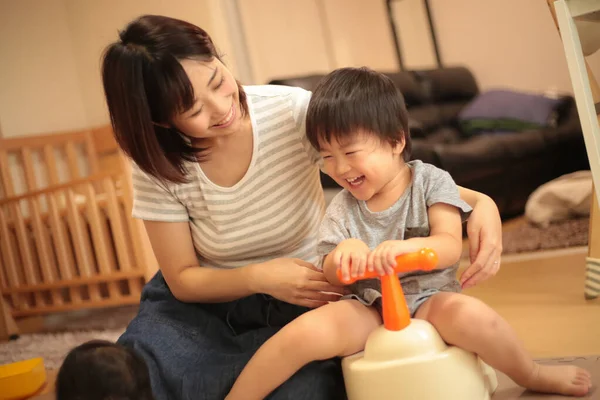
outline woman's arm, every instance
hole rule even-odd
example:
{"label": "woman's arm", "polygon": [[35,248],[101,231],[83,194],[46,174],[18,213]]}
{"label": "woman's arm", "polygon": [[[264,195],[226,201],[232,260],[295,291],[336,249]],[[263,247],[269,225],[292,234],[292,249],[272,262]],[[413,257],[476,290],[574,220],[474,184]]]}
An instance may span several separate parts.
{"label": "woman's arm", "polygon": [[488,196],[482,193],[466,188],[459,186],[457,186],[459,190],[459,194],[462,200],[469,204],[474,209],[480,201],[484,201],[488,200],[493,202],[493,200]]}
{"label": "woman's arm", "polygon": [[163,275],[173,295],[180,301],[187,302],[213,303],[230,301],[257,293],[266,293],[286,302],[309,307],[315,307],[340,298],[338,296],[322,292],[341,293],[341,289],[328,283],[324,275],[311,264],[300,259],[282,258],[275,259],[259,264],[252,264],[242,267],[230,269],[218,269],[199,266],[193,244],[188,222],[165,222],[145,221],[145,226],[154,252]]}
{"label": "woman's arm", "polygon": [[191,236],[188,222],[166,222],[144,221],[145,226],[154,252],[163,275],[172,293],[178,300],[186,302],[224,302],[233,300],[253,294],[256,290],[251,283],[249,267],[244,267],[232,269],[223,269],[203,268],[199,267]]}
{"label": "woman's arm", "polygon": [[493,200],[488,196],[482,193],[458,186],[460,197],[472,207],[473,211],[467,223],[467,233],[469,241],[470,259],[471,264],[462,274],[460,278],[461,285],[465,289],[476,285],[494,275],[498,272],[500,265],[500,259],[502,251],[502,223],[498,208]]}

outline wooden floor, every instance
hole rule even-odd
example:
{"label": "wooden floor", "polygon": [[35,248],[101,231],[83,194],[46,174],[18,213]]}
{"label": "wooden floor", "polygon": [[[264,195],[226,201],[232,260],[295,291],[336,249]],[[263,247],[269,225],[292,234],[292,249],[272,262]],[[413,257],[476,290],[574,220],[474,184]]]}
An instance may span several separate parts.
{"label": "wooden floor", "polygon": [[576,252],[538,253],[534,256],[530,255],[505,257],[497,277],[464,292],[480,299],[492,307],[508,321],[534,357],[546,357],[600,354],[600,300],[588,301],[584,299],[583,293],[585,262],[585,249]]}

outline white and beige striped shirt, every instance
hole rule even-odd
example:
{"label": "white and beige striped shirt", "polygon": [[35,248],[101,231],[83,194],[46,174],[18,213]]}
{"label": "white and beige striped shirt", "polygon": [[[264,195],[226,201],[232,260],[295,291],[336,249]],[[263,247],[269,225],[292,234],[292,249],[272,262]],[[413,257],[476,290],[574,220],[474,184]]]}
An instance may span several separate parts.
{"label": "white and beige striped shirt", "polygon": [[219,268],[232,268],[280,257],[300,258],[317,265],[316,244],[318,228],[325,210],[325,202],[319,177],[318,154],[310,145],[305,136],[305,115],[311,93],[302,89],[282,86],[245,86],[253,129],[254,145],[252,160],[244,177],[232,187],[221,187],[208,180],[198,163],[190,166],[191,175],[190,183],[162,185],[133,165],[133,187],[134,191],[133,216],[145,220],[173,222],[189,221],[193,241],[200,265]]}

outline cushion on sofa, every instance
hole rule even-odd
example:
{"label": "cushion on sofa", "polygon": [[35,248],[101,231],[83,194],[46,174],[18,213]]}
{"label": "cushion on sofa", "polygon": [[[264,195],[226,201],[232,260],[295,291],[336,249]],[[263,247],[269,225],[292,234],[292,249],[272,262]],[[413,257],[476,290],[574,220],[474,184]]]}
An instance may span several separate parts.
{"label": "cushion on sofa", "polygon": [[458,119],[464,133],[468,135],[480,132],[512,132],[556,126],[556,121],[558,117],[558,111],[563,100],[559,98],[550,98],[542,95],[506,90],[491,90],[482,93],[474,98],[459,114]]}

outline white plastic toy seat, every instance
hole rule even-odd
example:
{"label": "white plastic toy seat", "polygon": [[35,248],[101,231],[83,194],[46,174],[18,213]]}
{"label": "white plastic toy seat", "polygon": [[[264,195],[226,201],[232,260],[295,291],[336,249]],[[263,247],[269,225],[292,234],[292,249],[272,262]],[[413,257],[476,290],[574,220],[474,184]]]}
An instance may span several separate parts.
{"label": "white plastic toy seat", "polygon": [[[369,337],[364,351],[344,358],[342,364],[348,400],[435,400],[439,399],[488,400],[497,388],[497,379],[495,371],[483,362],[474,354],[454,346],[447,345],[433,326],[427,321],[411,319],[406,304],[399,280],[394,276],[381,277],[382,285],[384,326],[379,327]],[[431,270],[437,265],[437,256],[431,249],[424,249],[417,253],[407,254],[398,257],[396,271],[403,272],[414,270]],[[368,273],[359,279],[373,278],[374,274]]]}

